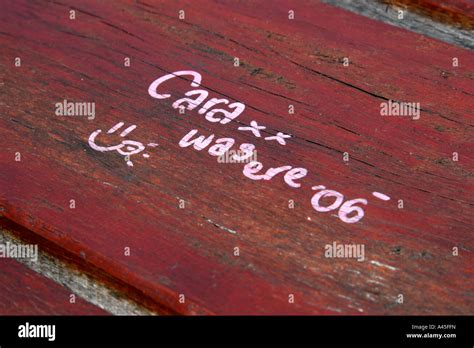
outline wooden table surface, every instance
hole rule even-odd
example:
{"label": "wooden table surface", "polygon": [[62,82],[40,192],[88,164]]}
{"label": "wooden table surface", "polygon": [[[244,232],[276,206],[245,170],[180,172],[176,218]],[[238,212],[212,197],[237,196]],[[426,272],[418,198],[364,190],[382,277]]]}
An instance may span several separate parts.
{"label": "wooden table surface", "polygon": [[[317,1],[248,1],[103,2],[59,1],[1,1],[0,6],[0,90],[0,209],[8,219],[39,236],[45,248],[76,256],[76,262],[115,283],[118,290],[132,289],[148,307],[162,313],[205,314],[466,314],[474,313],[473,165],[474,52],[375,21]],[[232,150],[254,144],[259,164],[219,163],[217,155],[233,143]],[[381,104],[393,101],[421,103],[420,117],[381,116]],[[58,105],[65,101],[95,103],[95,117],[57,115]],[[326,250],[335,243],[364,245],[365,259],[327,257]],[[213,139],[197,148],[186,142],[190,135]],[[169,75],[160,85],[152,82]]]}

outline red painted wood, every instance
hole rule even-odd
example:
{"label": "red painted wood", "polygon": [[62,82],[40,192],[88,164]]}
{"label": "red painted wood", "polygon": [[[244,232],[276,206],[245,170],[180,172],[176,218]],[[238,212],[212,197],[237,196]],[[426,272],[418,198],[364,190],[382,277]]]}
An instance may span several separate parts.
{"label": "red painted wood", "polygon": [[[316,2],[183,2],[175,3],[68,2],[34,3],[2,2],[0,32],[3,79],[1,134],[0,204],[6,217],[42,236],[55,247],[76,254],[113,278],[132,287],[168,310],[186,314],[466,314],[474,310],[472,286],[473,259],[472,168],[473,53]],[[243,164],[220,164],[206,152],[177,146],[180,139],[192,129],[257,145],[258,159],[265,167],[289,165],[309,169],[300,189],[287,187],[280,175],[269,181],[252,181],[242,174]],[[208,122],[194,110],[182,115],[170,105],[191,89],[187,80],[175,79],[158,92],[172,94],[171,99],[152,99],[147,91],[152,80],[178,70],[195,70],[203,75],[202,85],[214,97],[245,103],[246,111],[227,126]],[[158,143],[147,159],[136,156],[133,169],[116,153],[100,153],[90,148],[86,140],[96,128],[105,131],[121,120],[137,125],[133,139]],[[311,206],[314,185],[322,185],[345,194],[346,199],[367,198],[366,216],[357,224],[345,224],[332,213],[316,213]],[[380,116],[380,103],[389,100],[421,102],[422,111],[420,120]],[[54,116],[54,104],[63,100],[96,102],[96,119]],[[324,246],[333,242],[365,244],[367,261],[324,258]],[[284,146],[236,130],[254,120],[267,127],[268,136],[280,131],[294,136]],[[393,198],[386,203],[370,195],[375,190]],[[13,57],[22,57],[22,67],[14,68]],[[70,7],[78,11],[74,21],[68,19]],[[295,105],[295,115],[288,115],[288,104]],[[404,294],[404,304],[396,304],[397,295]],[[288,10],[295,10],[295,20],[288,20]],[[124,67],[124,57],[131,57],[131,67]],[[452,247],[459,247],[460,256],[452,256]],[[233,67],[234,57],[240,58],[241,67]],[[452,162],[452,152],[459,152],[459,161]],[[397,200],[404,199],[404,209],[397,209]],[[178,11],[184,9],[185,20],[178,20]],[[342,66],[344,56],[350,59],[350,67]],[[288,209],[289,199],[296,201],[295,209]],[[124,256],[124,247],[131,247],[131,256]],[[288,303],[288,294],[294,294],[296,303]],[[459,67],[452,67],[453,56],[459,59]],[[76,201],[76,209],[69,209],[70,198]],[[185,209],[179,209],[179,198],[186,201]],[[351,155],[348,163],[343,162],[344,151]],[[21,162],[15,162],[15,152],[21,152]],[[186,296],[185,304],[179,302],[180,293]],[[241,256],[232,255],[237,245]]]}
{"label": "red painted wood", "polygon": [[474,2],[470,0],[390,0],[383,1],[389,5],[396,5],[401,6],[410,10],[429,17],[437,21],[457,26],[465,29],[472,30],[474,29]]}
{"label": "red painted wood", "polygon": [[97,307],[76,296],[75,303],[70,303],[70,296],[72,292],[49,279],[35,272],[13,259],[8,259],[2,258],[0,261],[0,315],[107,315],[108,313]]}

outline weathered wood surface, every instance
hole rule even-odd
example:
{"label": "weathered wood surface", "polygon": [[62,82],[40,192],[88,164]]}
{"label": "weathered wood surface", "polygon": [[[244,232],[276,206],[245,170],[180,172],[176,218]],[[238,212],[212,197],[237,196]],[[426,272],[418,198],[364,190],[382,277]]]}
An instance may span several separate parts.
{"label": "weathered wood surface", "polygon": [[[92,265],[85,265],[82,259],[76,260],[63,249],[43,249],[44,246],[49,247],[49,243],[45,242],[40,236],[15,224],[4,218],[0,218],[0,245],[39,245],[37,259],[25,258],[17,258],[16,260],[29,269],[35,272],[41,277],[54,282],[65,291],[67,288],[68,294],[74,294],[85,301],[102,309],[108,313],[115,315],[150,315],[156,313],[156,310],[149,310],[139,294],[133,294],[125,290],[123,284],[119,290],[116,281],[106,281],[104,274],[99,276],[100,271]],[[16,290],[22,295],[27,296],[29,291],[21,287]],[[20,309],[28,315],[28,307]],[[85,315],[95,313],[82,312]],[[4,294],[6,301],[8,295]],[[0,315],[6,314],[0,311]],[[54,253],[57,250],[60,254]],[[61,303],[66,307],[66,303]]]}
{"label": "weathered wood surface", "polygon": [[[472,52],[358,16],[318,2],[137,2],[2,2],[0,6],[0,24],[2,87],[1,104],[0,203],[4,216],[40,235],[53,247],[73,253],[117,280],[137,289],[145,298],[179,314],[473,314],[473,232],[472,126],[474,63]],[[254,143],[265,169],[287,165],[308,169],[299,189],[287,186],[281,173],[270,181],[253,181],[242,174],[243,164],[222,164],[204,150],[179,147],[178,142],[193,128],[203,134],[236,139],[235,149],[242,143]],[[182,115],[170,105],[191,89],[189,75],[167,81],[157,92],[171,94],[171,99],[153,99],[148,93],[149,84],[159,77],[178,70],[193,70],[202,74],[202,86],[213,97],[242,102],[247,108],[238,118],[225,125],[209,122],[194,109]],[[96,152],[87,142],[94,130],[105,132],[119,121],[137,125],[130,138],[145,143],[157,142],[159,147],[147,148],[150,158],[133,157],[134,167],[128,167],[120,154]],[[346,199],[367,198],[363,220],[349,225],[337,218],[337,212],[319,213],[310,206],[315,184],[341,192]],[[421,118],[381,117],[379,103],[389,100],[421,102]],[[325,258],[325,245],[335,242],[365,244],[365,261]],[[96,102],[96,118],[56,116],[54,105],[63,100]],[[236,130],[254,120],[267,127],[261,138]],[[262,138],[278,133],[293,134],[285,146]],[[391,197],[388,203],[371,196],[375,190]],[[76,20],[69,20],[69,9],[76,9]],[[114,134],[106,146],[122,141]],[[295,20],[288,20],[288,10],[295,10]],[[131,67],[124,67],[124,57],[131,57]],[[185,20],[178,20],[178,11],[185,10]],[[21,67],[14,67],[15,57],[21,57]],[[289,104],[295,106],[295,115],[288,114]],[[453,57],[459,58],[459,67],[452,67]],[[396,207],[399,199],[404,200],[404,209]],[[349,57],[349,67],[343,66],[343,57]],[[351,156],[348,162],[342,161],[345,151]],[[233,66],[235,56],[240,59],[240,67]],[[459,161],[452,161],[453,152],[459,153]],[[295,209],[289,209],[289,200],[295,200]],[[234,256],[234,247],[239,247],[241,256]],[[125,247],[130,247],[130,256],[123,255]],[[453,247],[459,248],[459,256],[453,256]],[[185,304],[179,301],[179,294],[185,294]],[[75,199],[75,209],[70,209],[70,199]],[[405,302],[396,303],[401,293]],[[14,161],[19,151],[22,161]]]}
{"label": "weathered wood surface", "polygon": [[398,5],[434,19],[440,22],[458,26],[465,29],[474,30],[474,2],[470,0],[389,0],[385,0],[384,2],[390,5]]}
{"label": "weathered wood surface", "polygon": [[[324,2],[376,20],[382,21],[402,28],[452,44],[471,49],[474,49],[474,39],[473,30],[466,29],[472,26],[473,20],[473,4],[470,0],[462,1],[436,1],[436,4],[430,0],[410,1],[412,0],[404,1],[388,0],[384,1],[362,0],[321,0]],[[403,11],[403,18],[399,18],[400,12],[398,11]],[[464,16],[456,15],[460,13]]]}
{"label": "weathered wood surface", "polygon": [[31,270],[27,267],[12,259],[0,259],[0,315],[106,315],[106,312],[78,297],[74,299],[75,303],[71,303],[70,292],[53,281],[46,278]]}

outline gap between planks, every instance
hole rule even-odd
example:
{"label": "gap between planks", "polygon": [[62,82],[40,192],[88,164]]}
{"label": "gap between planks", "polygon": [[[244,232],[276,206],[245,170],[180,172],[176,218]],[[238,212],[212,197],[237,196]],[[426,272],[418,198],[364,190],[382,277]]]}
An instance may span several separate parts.
{"label": "gap between planks", "polygon": [[[114,315],[157,315],[157,313],[148,309],[143,307],[119,293],[114,289],[82,272],[72,267],[67,263],[44,251],[38,245],[38,259],[36,262],[28,259],[14,259],[39,274],[70,290],[71,293],[100,308]],[[17,245],[30,243],[14,235],[12,231],[0,227],[0,244],[6,244],[7,242]]]}
{"label": "gap between planks", "polygon": [[[401,6],[393,5],[389,6],[385,3],[371,0],[321,0],[321,2],[350,11],[357,14],[414,32],[461,47],[474,50],[474,31],[462,29],[435,21],[425,16],[420,15]],[[398,10],[404,10],[403,19],[398,19]]]}

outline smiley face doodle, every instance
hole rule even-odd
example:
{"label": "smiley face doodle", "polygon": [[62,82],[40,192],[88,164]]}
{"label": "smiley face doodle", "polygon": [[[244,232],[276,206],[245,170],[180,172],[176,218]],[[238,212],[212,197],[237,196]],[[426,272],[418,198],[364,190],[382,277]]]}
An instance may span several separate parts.
{"label": "smiley face doodle", "polygon": [[[93,132],[89,137],[88,142],[89,144],[94,150],[102,152],[117,151],[120,155],[124,156],[126,162],[128,166],[133,166],[133,163],[130,159],[131,156],[139,153],[145,150],[145,145],[140,142],[132,140],[124,140],[119,144],[111,146],[100,146],[95,143],[97,136],[103,131],[99,129]],[[124,138],[125,137],[134,130],[136,129],[137,125],[131,125],[125,129],[120,133],[120,137]],[[123,122],[119,122],[107,131],[109,135],[114,133],[123,127],[125,123]],[[155,147],[159,145],[155,143],[149,143],[148,146],[151,147]],[[146,153],[141,155],[146,158],[150,158],[150,155]]]}

